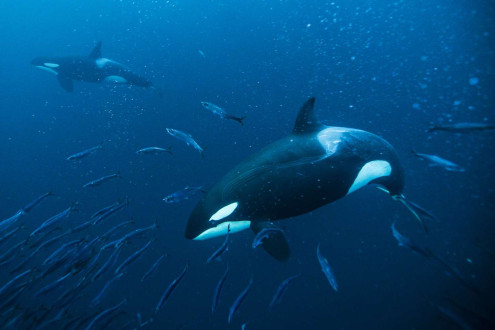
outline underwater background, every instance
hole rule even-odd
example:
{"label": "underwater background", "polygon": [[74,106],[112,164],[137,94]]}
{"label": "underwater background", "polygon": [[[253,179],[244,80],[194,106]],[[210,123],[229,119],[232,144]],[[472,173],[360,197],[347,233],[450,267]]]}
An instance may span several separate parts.
{"label": "underwater background", "polygon": [[[32,200],[49,191],[54,193],[0,235],[19,229],[0,242],[0,256],[15,247],[0,265],[0,327],[16,329],[124,328],[177,329],[289,329],[386,329],[493,328],[495,323],[495,174],[494,131],[460,134],[427,131],[430,125],[455,122],[494,122],[495,86],[494,82],[495,8],[494,1],[197,1],[85,1],[0,1],[0,219],[7,219]],[[299,108],[310,95],[316,97],[316,114],[324,124],[364,129],[385,138],[395,147],[406,173],[405,195],[435,215],[427,235],[408,210],[372,185],[310,213],[280,222],[292,249],[289,262],[276,262],[262,249],[250,247],[254,236],[250,230],[230,236],[230,245],[219,261],[205,262],[225,238],[193,242],[184,238],[185,224],[201,193],[177,203],[166,204],[162,198],[187,186],[211,187],[230,169],[256,151],[291,132]],[[45,260],[58,248],[74,240],[92,241],[122,222],[134,221],[114,231],[113,240],[141,227],[159,226],[124,245],[116,265],[151,241],[150,247],[111,284],[97,306],[90,302],[115,275],[113,268],[83,287],[78,286],[86,269],[63,280],[50,292],[39,294],[39,290],[65,276],[62,268],[46,274]],[[119,62],[151,80],[162,91],[161,95],[142,87],[76,82],[72,94],[62,89],[55,78],[29,64],[36,56],[87,55],[100,40],[103,56]],[[53,232],[40,238],[46,241],[90,219],[93,213],[118,201],[129,205],[99,224],[64,236],[26,261],[35,249],[29,235],[45,221],[77,202],[77,208]],[[453,172],[431,166],[412,155],[410,150],[439,155],[464,167],[465,172]],[[395,222],[396,229],[423,248],[433,252],[443,264],[398,245],[390,226]],[[315,251],[318,244],[331,265],[340,289],[333,291],[321,270]],[[205,150],[205,156],[167,134],[165,128],[175,128],[191,134]],[[213,102],[234,115],[245,116],[244,125],[217,117],[203,108],[201,101]],[[270,301],[282,280],[297,274],[279,304],[269,309]],[[189,264],[186,274],[157,313],[154,309],[168,286]],[[230,306],[253,278],[253,285],[229,325],[227,321]],[[211,311],[213,291],[228,266],[229,270],[215,313]],[[148,146],[171,147],[173,154],[139,155],[135,151]],[[84,183],[119,171],[121,176],[97,187],[83,188]],[[102,149],[76,162],[67,161],[68,156],[101,144]],[[161,255],[165,256],[153,275],[141,282],[141,278]],[[103,265],[113,252],[104,250],[96,265]],[[66,291],[73,296],[69,303],[59,303]],[[98,252],[95,246],[87,251],[92,259]],[[30,271],[14,283],[7,285],[14,277]]]}

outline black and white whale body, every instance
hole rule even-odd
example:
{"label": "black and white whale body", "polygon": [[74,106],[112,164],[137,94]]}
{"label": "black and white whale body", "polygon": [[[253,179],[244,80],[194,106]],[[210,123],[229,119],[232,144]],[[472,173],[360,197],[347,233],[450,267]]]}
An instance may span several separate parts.
{"label": "black and white whale body", "polygon": [[101,56],[101,49],[102,43],[99,42],[88,56],[43,57],[38,57],[32,60],[31,64],[39,68],[49,72],[55,74],[60,84],[66,91],[70,92],[74,91],[73,80],[96,83],[103,82],[118,84],[126,84],[147,87],[153,87],[152,83],[147,79],[136,74],[123,65],[119,63]]}
{"label": "black and white whale body", "polygon": [[[230,171],[205,195],[192,212],[189,219],[185,233],[186,238],[197,240],[206,239],[226,234],[229,226],[231,234],[249,228],[256,233],[266,227],[273,226],[272,221],[279,220],[303,214],[335,201],[371,183],[379,184],[393,197],[406,203],[402,193],[404,185],[404,173],[395,150],[387,141],[369,132],[349,128],[331,127],[320,124],[314,114],[314,98],[310,98],[300,109],[292,134],[271,144],[253,155]],[[284,260],[288,258],[290,253],[287,243],[281,231],[262,242],[267,252],[277,259]]]}

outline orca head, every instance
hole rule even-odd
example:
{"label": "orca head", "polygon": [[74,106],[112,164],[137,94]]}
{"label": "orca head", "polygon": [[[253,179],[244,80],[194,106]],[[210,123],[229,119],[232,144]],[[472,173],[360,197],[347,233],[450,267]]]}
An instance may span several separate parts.
{"label": "orca head", "polygon": [[235,215],[236,211],[239,206],[239,202],[235,201],[219,204],[218,202],[213,208],[208,196],[201,201],[200,201],[191,214],[186,227],[185,236],[187,239],[196,240],[203,240],[225,235],[229,232],[229,226],[230,228],[230,233],[233,233],[241,231],[250,227],[250,221],[242,220],[238,220]]}
{"label": "orca head", "polygon": [[31,61],[31,64],[38,68],[56,75],[58,75],[60,66],[59,60],[53,58],[45,57],[37,57]]}

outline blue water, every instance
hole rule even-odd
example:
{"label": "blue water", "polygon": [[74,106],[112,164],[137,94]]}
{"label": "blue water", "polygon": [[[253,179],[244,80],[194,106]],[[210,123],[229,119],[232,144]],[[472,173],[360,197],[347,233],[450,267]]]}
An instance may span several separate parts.
{"label": "blue water", "polygon": [[[44,259],[64,243],[76,239],[90,240],[119,223],[133,219],[134,223],[117,231],[114,240],[132,230],[157,223],[160,228],[124,246],[118,263],[153,239],[151,247],[111,286],[98,307],[88,305],[113,275],[113,270],[84,288],[59,319],[46,327],[54,330],[82,320],[82,329],[100,312],[127,299],[117,313],[97,321],[94,328],[137,328],[136,314],[141,313],[143,322],[153,317],[149,329],[237,329],[247,321],[246,329],[414,329],[463,327],[490,328],[495,323],[495,249],[494,132],[470,134],[426,133],[429,124],[467,121],[494,123],[495,87],[494,81],[495,7],[492,1],[422,1],[418,2],[306,1],[6,1],[0,3],[0,219],[6,219],[36,197],[51,190],[54,194],[18,221],[25,226],[0,246],[0,255],[29,236],[42,222],[78,201],[78,209],[46,240],[89,219],[92,213],[118,200],[129,200],[129,206],[99,225],[69,236],[36,255],[18,273],[9,273],[33,251],[29,242],[20,246],[12,260],[0,268],[0,287],[24,270],[31,269],[23,292],[0,312],[0,325],[18,329],[35,328],[55,318],[60,310],[51,307],[65,291],[78,284],[85,271],[68,278],[56,290],[36,298],[37,290],[65,275],[61,270],[40,279]],[[205,263],[224,238],[193,242],[183,238],[187,220],[200,195],[176,204],[165,204],[161,198],[188,185],[212,186],[222,175],[249,155],[291,131],[299,106],[310,96],[316,96],[316,114],[325,124],[363,129],[382,136],[394,146],[406,171],[405,195],[436,215],[427,235],[404,207],[373,187],[367,187],[335,203],[305,215],[280,222],[293,252],[289,261],[278,263],[261,249],[251,249],[253,235],[249,230],[232,236],[230,247],[220,262]],[[103,56],[121,62],[159,87],[164,95],[139,87],[75,82],[75,91],[67,94],[53,77],[29,64],[36,56],[87,55],[98,41],[103,41]],[[389,226],[395,221],[400,232],[431,251],[456,270],[475,293],[438,263],[397,245]],[[410,154],[410,150],[443,156],[467,169],[460,174],[430,167]],[[167,127],[187,131],[205,148],[205,157],[165,133]],[[234,115],[246,115],[245,126],[213,115],[201,106],[200,101],[214,102]],[[333,291],[320,268],[316,254],[318,242],[338,281],[339,292]],[[170,282],[188,265],[190,269],[156,316],[152,311]],[[230,306],[252,277],[254,285],[229,326],[227,320]],[[278,285],[288,277],[301,272],[301,277],[291,282],[280,304],[267,308]],[[213,290],[228,265],[230,269],[216,312],[211,314]],[[138,149],[149,146],[172,147],[173,155],[135,155]],[[102,143],[103,149],[77,162],[66,161],[67,156]],[[119,171],[122,177],[93,188],[81,188],[86,182]],[[139,282],[144,273],[164,253],[165,259],[151,279]]]}

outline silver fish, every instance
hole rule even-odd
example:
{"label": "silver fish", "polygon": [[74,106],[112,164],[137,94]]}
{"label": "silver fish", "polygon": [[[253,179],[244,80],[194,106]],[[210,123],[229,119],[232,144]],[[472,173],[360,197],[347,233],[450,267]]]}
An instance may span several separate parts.
{"label": "silver fish", "polygon": [[19,279],[28,274],[32,272],[31,268],[17,275],[6,283],[1,287],[0,288],[0,296],[7,290],[11,287],[13,283],[14,283]]}
{"label": "silver fish", "polygon": [[421,159],[426,160],[429,162],[429,166],[432,167],[441,167],[448,171],[457,172],[464,172],[465,170],[464,168],[448,160],[442,158],[436,155],[431,155],[422,153],[418,153],[414,151],[411,151],[415,156]]}
{"label": "silver fish", "polygon": [[0,222],[0,231],[6,230],[7,229],[13,224],[18,221],[19,217],[24,214],[24,212],[21,208],[21,210],[19,210],[12,216],[8,218],[1,221]]}
{"label": "silver fish", "polygon": [[214,313],[218,304],[220,293],[226,280],[227,276],[229,272],[229,268],[228,266],[226,270],[224,273],[217,284],[217,285],[214,292],[211,309],[212,313]]}
{"label": "silver fish", "polygon": [[60,256],[65,256],[70,248],[82,242],[84,240],[80,239],[77,239],[66,243],[61,246],[56,250],[48,257],[46,258],[42,264],[42,265],[46,265],[51,264],[55,262],[61,258]]}
{"label": "silver fish", "polygon": [[93,275],[92,279],[93,283],[95,281],[105,273],[109,268],[113,267],[117,261],[121,252],[122,246],[121,244],[120,246],[116,246],[115,245],[114,250],[107,260],[99,270]]}
{"label": "silver fish", "polygon": [[191,146],[195,149],[199,151],[202,158],[204,158],[204,150],[193,138],[190,134],[183,132],[182,131],[170,128],[166,128],[167,133],[175,138],[184,142],[189,146]]}
{"label": "silver fish", "polygon": [[150,226],[142,228],[135,229],[129,233],[128,233],[123,237],[117,241],[116,246],[119,246],[127,242],[133,238],[141,235],[149,231],[152,231],[158,228],[158,224],[156,222]]}
{"label": "silver fish", "polygon": [[173,280],[164,292],[154,310],[155,314],[160,310],[163,305],[167,300],[179,284],[183,278],[185,274],[188,269],[188,265],[187,263],[185,267],[183,270],[179,275],[178,277]]}
{"label": "silver fish", "polygon": [[134,224],[134,221],[132,220],[128,220],[130,221],[123,222],[116,225],[103,234],[101,236],[101,240],[103,240],[103,241],[107,239],[116,231],[121,228],[130,224]]}
{"label": "silver fish", "polygon": [[184,200],[187,200],[198,193],[203,191],[202,186],[187,186],[182,189],[164,197],[163,200],[166,203],[175,203],[180,202]]}
{"label": "silver fish", "polygon": [[16,228],[6,233],[2,236],[0,238],[0,244],[1,244],[6,241],[11,237],[17,233],[17,232],[23,228],[24,228],[23,223]]}
{"label": "silver fish", "polygon": [[240,306],[249,292],[252,286],[253,282],[253,278],[251,278],[246,288],[241,292],[232,305],[229,310],[228,323],[230,324],[233,317]]}
{"label": "silver fish", "polygon": [[0,256],[0,263],[5,261],[8,260],[9,260],[19,252],[23,250],[23,246],[25,245],[25,241],[20,241]]}
{"label": "silver fish", "polygon": [[121,204],[121,203],[122,202],[118,201],[114,203],[99,210],[94,213],[91,217],[92,218],[94,218],[101,215],[101,214],[105,213],[109,210]]}
{"label": "silver fish", "polygon": [[97,146],[93,147],[77,153],[69,156],[68,158],[67,156],[67,160],[71,161],[72,160],[78,160],[103,148],[102,144]]}
{"label": "silver fish", "polygon": [[70,272],[58,279],[54,282],[47,285],[35,293],[35,296],[39,296],[47,293],[54,290],[66,279],[73,273]]}
{"label": "silver fish", "polygon": [[441,258],[434,254],[431,250],[427,248],[423,248],[415,244],[412,240],[398,232],[395,227],[395,221],[391,227],[394,238],[397,240],[399,246],[406,247],[424,257],[435,261],[443,267],[447,273],[449,273],[459,281],[463,286],[472,291],[479,294],[479,289],[473,286],[465,280],[461,273],[454,267],[450,265],[445,261]]}
{"label": "silver fish", "polygon": [[290,277],[285,280],[280,284],[271,301],[269,307],[271,308],[276,304],[278,304],[285,293],[287,289],[290,282],[295,279],[301,276],[298,274]]}
{"label": "silver fish", "polygon": [[102,247],[102,249],[106,249],[108,246],[112,246],[112,245],[117,247],[131,240],[132,238],[137,237],[149,231],[152,231],[158,228],[158,226],[156,222],[152,225],[147,227],[141,228],[136,229],[129,233],[125,235],[121,238]]}
{"label": "silver fish", "polygon": [[229,119],[234,120],[238,122],[242,125],[244,125],[243,121],[246,117],[245,116],[241,117],[237,117],[229,114],[222,108],[212,103],[208,102],[201,102],[201,104],[204,108],[217,115],[222,119]]}
{"label": "silver fish", "polygon": [[449,319],[455,323],[459,326],[459,328],[466,330],[470,330],[474,328],[468,323],[459,315],[455,313],[451,310],[443,306],[432,303],[435,308],[448,319]]}
{"label": "silver fish", "polygon": [[230,233],[230,224],[229,224],[227,229],[227,234],[225,239],[221,246],[216,250],[213,253],[207,260],[207,263],[209,263],[213,260],[217,259],[227,250],[228,250],[229,237]]}
{"label": "silver fish", "polygon": [[74,211],[77,204],[78,203],[74,203],[73,205],[61,212],[53,216],[45,221],[36,229],[28,236],[32,237],[41,232],[54,225],[54,224],[67,217]]}
{"label": "silver fish", "polygon": [[155,262],[143,276],[141,279],[141,282],[143,282],[147,279],[152,276],[152,275],[163,261],[165,257],[165,255],[163,255],[159,257]]}
{"label": "silver fish", "polygon": [[435,256],[428,248],[424,249],[420,247],[415,244],[407,237],[403,235],[398,231],[397,230],[395,226],[395,221],[391,226],[393,236],[396,239],[399,246],[408,248],[417,253],[423,256],[428,259],[431,258],[435,258]]}
{"label": "silver fish", "polygon": [[173,154],[171,150],[171,148],[170,146],[166,148],[156,147],[149,147],[143,148],[135,152],[139,155],[146,154],[153,154],[166,153]]}
{"label": "silver fish", "polygon": [[116,269],[114,273],[117,274],[121,273],[126,267],[138,259],[148,248],[153,242],[153,240],[151,240],[144,246],[140,249],[135,252],[123,261]]}
{"label": "silver fish", "polygon": [[485,123],[478,123],[460,122],[462,123],[445,124],[441,125],[437,125],[431,126],[428,130],[428,132],[440,131],[444,131],[456,133],[469,133],[473,132],[482,131],[494,130],[495,126],[491,124]]}
{"label": "silver fish", "polygon": [[120,203],[114,207],[109,209],[92,219],[93,221],[93,225],[95,225],[102,221],[103,220],[113,215],[124,208],[125,207],[129,205],[129,201],[127,199],[125,203]]}
{"label": "silver fish", "polygon": [[333,289],[337,292],[338,290],[338,284],[336,280],[335,276],[326,258],[321,254],[320,249],[320,244],[318,244],[317,249],[317,256],[322,270],[330,284]]}
{"label": "silver fish", "polygon": [[93,187],[98,186],[104,182],[114,178],[121,178],[120,171],[117,171],[119,172],[113,174],[107,175],[97,179],[91,181],[83,185],[83,188],[89,187]]}
{"label": "silver fish", "polygon": [[100,313],[90,322],[86,328],[86,330],[88,330],[92,329],[97,321],[106,316],[110,314],[111,314],[117,310],[122,306],[127,303],[127,299],[126,297],[123,301],[116,305],[105,310]]}
{"label": "silver fish", "polygon": [[31,202],[26,205],[22,208],[23,213],[27,213],[37,206],[41,201],[50,196],[53,196],[53,193],[50,191],[38,197]]}
{"label": "silver fish", "polygon": [[116,280],[117,280],[123,276],[123,273],[119,273],[121,274],[118,274],[109,280],[107,282],[98,294],[92,301],[91,304],[94,306],[100,304],[102,298],[110,285]]}

